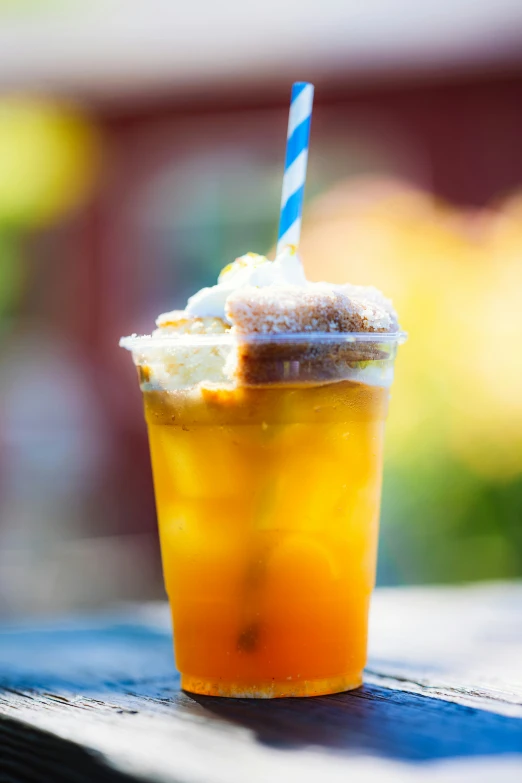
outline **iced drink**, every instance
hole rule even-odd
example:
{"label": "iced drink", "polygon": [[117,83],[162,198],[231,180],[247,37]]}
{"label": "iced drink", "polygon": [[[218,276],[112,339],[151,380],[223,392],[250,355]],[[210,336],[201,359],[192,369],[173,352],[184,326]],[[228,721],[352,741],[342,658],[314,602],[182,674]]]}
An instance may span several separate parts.
{"label": "iced drink", "polygon": [[173,618],[176,660],[183,688],[196,693],[241,697],[309,696],[342,691],[361,685],[366,656],[369,602],[375,578],[384,427],[396,348],[402,338],[392,306],[376,289],[308,283],[296,254],[290,249],[272,262],[251,253],[224,270],[217,286],[197,293],[185,310],[160,316],[157,330],[149,337],[124,339],[138,367],[149,434],[165,581]]}

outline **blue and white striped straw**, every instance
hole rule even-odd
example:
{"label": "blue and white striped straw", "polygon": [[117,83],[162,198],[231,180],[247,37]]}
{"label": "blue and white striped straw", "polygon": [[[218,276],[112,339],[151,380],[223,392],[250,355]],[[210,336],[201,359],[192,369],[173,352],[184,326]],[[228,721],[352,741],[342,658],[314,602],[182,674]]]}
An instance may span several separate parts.
{"label": "blue and white striped straw", "polygon": [[300,236],[306,174],[314,88],[312,84],[303,82],[295,82],[292,87],[287,139],[285,166],[282,194],[280,220],[277,248],[278,253],[287,245],[298,246]]}

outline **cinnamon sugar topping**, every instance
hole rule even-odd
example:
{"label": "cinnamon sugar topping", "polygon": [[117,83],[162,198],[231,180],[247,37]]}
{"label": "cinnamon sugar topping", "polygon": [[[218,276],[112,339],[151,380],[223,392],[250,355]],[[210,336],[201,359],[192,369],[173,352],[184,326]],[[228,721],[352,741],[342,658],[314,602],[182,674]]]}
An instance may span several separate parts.
{"label": "cinnamon sugar topping", "polygon": [[228,298],[226,304],[226,315],[238,333],[263,333],[267,334],[305,332],[389,332],[397,327],[395,314],[389,303],[382,297],[369,298],[376,289],[371,289],[371,294],[364,296],[367,290],[362,288],[363,296],[356,296],[355,285],[348,290],[319,283],[311,284],[306,288],[295,286],[284,286],[259,288],[247,286],[233,292]]}

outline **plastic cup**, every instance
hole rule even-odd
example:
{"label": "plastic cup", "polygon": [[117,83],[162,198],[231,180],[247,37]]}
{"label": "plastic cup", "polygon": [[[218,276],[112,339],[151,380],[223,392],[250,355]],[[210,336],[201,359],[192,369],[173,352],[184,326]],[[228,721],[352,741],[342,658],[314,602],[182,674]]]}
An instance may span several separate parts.
{"label": "plastic cup", "polygon": [[[121,345],[131,350],[139,373],[150,443],[165,583],[172,612],[176,660],[182,688],[195,693],[232,697],[310,696],[344,691],[361,685],[366,658],[369,603],[375,580],[384,430],[396,349],[404,334],[382,334],[252,336],[239,341],[230,335],[175,337],[126,338]],[[239,384],[203,383],[187,388],[174,388],[171,369],[189,358],[208,362],[210,354],[230,366],[240,352],[243,374]]]}

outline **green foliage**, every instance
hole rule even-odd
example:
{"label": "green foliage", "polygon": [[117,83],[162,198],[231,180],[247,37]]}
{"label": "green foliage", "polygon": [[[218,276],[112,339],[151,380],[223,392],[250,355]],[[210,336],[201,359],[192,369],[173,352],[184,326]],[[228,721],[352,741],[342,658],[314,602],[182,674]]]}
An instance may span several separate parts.
{"label": "green foliage", "polygon": [[388,464],[385,469],[379,584],[454,582],[482,579],[511,578],[522,575],[522,476],[503,481],[481,477],[449,458],[430,460],[424,456],[413,465]]}

